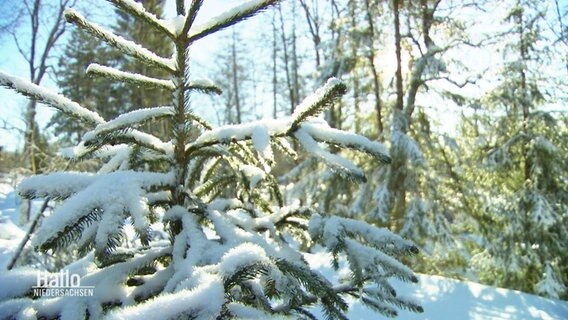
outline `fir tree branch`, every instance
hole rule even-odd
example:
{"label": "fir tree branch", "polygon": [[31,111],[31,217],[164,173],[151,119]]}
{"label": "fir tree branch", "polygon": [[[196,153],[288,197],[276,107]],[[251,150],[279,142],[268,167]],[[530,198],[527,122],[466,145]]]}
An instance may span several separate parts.
{"label": "fir tree branch", "polygon": [[338,155],[329,152],[321,148],[311,135],[306,132],[303,128],[302,128],[294,133],[295,136],[306,151],[310,154],[322,160],[331,167],[337,170],[342,174],[355,178],[357,181],[366,182],[366,178],[363,171],[350,161]]}
{"label": "fir tree branch", "polygon": [[189,119],[203,127],[204,129],[208,130],[212,130],[213,128],[213,126],[208,122],[204,119],[200,117],[194,113],[192,112],[188,112],[187,115]]}
{"label": "fir tree branch", "polygon": [[83,146],[87,148],[81,156],[91,153],[104,146],[109,145],[115,145],[123,143],[129,144],[133,143],[141,147],[155,151],[161,154],[167,154],[172,151],[173,147],[170,142],[163,142],[158,138],[150,134],[145,133],[138,130],[127,128],[119,130],[110,131],[88,137],[89,139],[83,141]]}
{"label": "fir tree branch", "polygon": [[175,63],[172,59],[167,59],[159,56],[149,50],[134,42],[125,39],[108,31],[97,25],[86,20],[83,16],[73,9],[67,9],[65,12],[65,17],[67,21],[74,24],[83,29],[92,35],[104,41],[110,45],[118,49],[125,54],[133,57],[144,63],[161,68],[173,74],[176,70]]}
{"label": "fir tree branch", "polygon": [[388,152],[384,145],[378,142],[369,140],[366,137],[332,128],[326,125],[318,125],[310,123],[302,124],[302,129],[309,133],[317,142],[324,142],[328,144],[336,145],[365,152],[377,158],[381,163],[386,164],[391,163],[391,159],[388,154]]}
{"label": "fir tree branch", "polygon": [[[272,311],[286,313],[295,308],[314,303],[320,300],[325,312],[331,312],[335,317],[342,318],[346,317],[343,313],[348,309],[348,305],[342,298],[340,294],[358,289],[356,287],[343,285],[333,286],[324,278],[307,267],[282,259],[274,261],[276,265],[284,274],[288,274],[298,280],[308,292],[303,298],[301,302],[292,300],[274,307]],[[299,302],[302,305],[293,305]]]}
{"label": "fir tree branch", "polygon": [[107,0],[118,8],[130,14],[136,18],[140,20],[144,21],[151,25],[165,35],[175,41],[175,35],[171,31],[164,23],[164,21],[155,16],[153,13],[146,11],[144,7],[140,3],[129,0]]}
{"label": "fir tree branch", "polygon": [[82,140],[86,143],[101,135],[110,133],[113,131],[117,131],[133,127],[149,120],[154,120],[174,115],[174,111],[173,107],[157,107],[155,108],[148,108],[136,110],[122,114],[114,119],[99,125],[93,130],[85,133]]}
{"label": "fir tree branch", "polygon": [[192,2],[188,11],[188,12],[181,34],[187,34],[191,27],[192,27],[196,17],[203,3],[203,0],[192,0]]}
{"label": "fir tree branch", "polygon": [[226,28],[248,18],[249,18],[272,5],[276,4],[280,0],[257,0],[255,1],[250,1],[242,5],[238,8],[231,10],[211,19],[202,25],[197,25],[190,29],[188,35],[190,43],[200,39],[206,36]]}
{"label": "fir tree branch", "polygon": [[49,250],[57,251],[65,248],[71,244],[70,243],[79,239],[84,229],[101,218],[102,212],[99,208],[94,208],[93,210],[77,219],[71,223],[67,225],[61,230],[40,242],[35,237],[32,241],[35,247],[45,252]]}
{"label": "fir tree branch", "polygon": [[25,96],[57,109],[64,113],[68,114],[81,120],[91,125],[94,125],[104,123],[104,119],[98,114],[83,107],[77,103],[61,95],[55,93],[49,90],[32,83],[29,81],[22,78],[11,76],[0,71],[0,86],[12,89]]}
{"label": "fir tree branch", "polygon": [[320,88],[313,94],[304,99],[301,104],[297,106],[292,117],[294,119],[288,131],[291,132],[295,132],[300,126],[303,123],[310,117],[315,117],[338,99],[345,94],[347,89],[345,84],[336,78],[330,78],[324,86]]}
{"label": "fir tree branch", "polygon": [[167,90],[171,92],[175,91],[175,86],[173,82],[169,80],[158,79],[128,72],[121,71],[114,68],[92,63],[87,67],[86,73],[91,76],[98,76],[107,78],[112,79],[123,82],[146,87],[151,88],[158,88]]}
{"label": "fir tree branch", "polygon": [[289,157],[294,160],[296,160],[298,156],[296,152],[293,148],[288,142],[285,138],[276,138],[278,139],[273,139],[274,143],[273,145],[277,147],[280,151]]}
{"label": "fir tree branch", "polygon": [[[237,139],[232,139],[227,141],[223,141],[220,139],[215,138],[213,139],[208,139],[201,141],[197,140],[186,147],[186,155],[190,155],[200,149],[206,147],[224,143],[231,141],[232,142],[242,141],[246,140],[250,140],[252,134],[244,136]],[[286,136],[286,135],[285,131],[281,133],[277,133],[271,136],[272,137],[282,137]]]}
{"label": "fir tree branch", "polygon": [[190,91],[192,90],[204,92],[204,93],[220,95],[222,94],[222,89],[210,80],[194,80],[189,83],[185,88]]}

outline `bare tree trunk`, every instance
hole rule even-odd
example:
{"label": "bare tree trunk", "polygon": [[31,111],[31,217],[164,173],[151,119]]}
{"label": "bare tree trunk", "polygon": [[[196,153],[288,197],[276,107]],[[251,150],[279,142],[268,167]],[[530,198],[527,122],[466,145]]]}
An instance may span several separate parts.
{"label": "bare tree trunk", "polygon": [[285,72],[286,78],[286,82],[288,89],[290,106],[290,110],[294,110],[295,104],[294,89],[292,83],[290,67],[290,60],[288,50],[287,40],[284,26],[284,22],[281,5],[279,8],[279,12],[281,32],[281,39],[283,47],[283,53]]}
{"label": "bare tree trunk", "polygon": [[294,0],[292,3],[292,16],[293,14],[292,21],[292,74],[294,97],[294,101],[292,105],[291,114],[293,113],[295,108],[299,103],[299,86],[298,65],[297,46],[296,27],[296,3]]}
{"label": "bare tree trunk", "polygon": [[240,124],[242,122],[241,115],[241,109],[240,96],[238,78],[237,52],[236,51],[236,33],[233,27],[232,41],[231,50],[231,57],[232,77],[233,91],[234,97],[236,113],[236,122]]}
{"label": "bare tree trunk", "polygon": [[272,20],[272,44],[273,48],[272,63],[272,68],[273,76],[272,80],[273,90],[273,118],[276,119],[278,110],[277,105],[278,107],[277,98],[277,87],[278,83],[277,70],[277,39],[276,18],[275,13],[273,13]]}
{"label": "bare tree trunk", "polygon": [[[529,127],[530,106],[528,94],[527,81],[527,77],[524,65],[528,59],[528,50],[525,37],[524,16],[522,10],[521,10],[516,17],[517,29],[519,40],[519,52],[522,65],[519,70],[521,91],[520,98],[520,105],[522,113],[522,131],[525,135],[530,136]],[[524,180],[528,182],[531,178],[531,169],[532,165],[529,153],[529,147],[528,142],[523,145]]]}
{"label": "bare tree trunk", "polygon": [[[331,75],[335,77],[339,77],[345,72],[342,48],[342,37],[341,28],[337,27],[332,27],[332,37],[334,45],[332,52],[332,62],[338,65],[336,74]],[[329,111],[332,113],[333,122],[330,123],[330,126],[341,130],[342,126],[343,116],[343,105],[341,100],[334,103]],[[332,21],[339,21],[340,15],[339,8],[335,0],[331,0],[330,3],[332,15]]]}
{"label": "bare tree trunk", "polygon": [[25,117],[26,129],[24,135],[24,166],[32,173],[36,173],[35,160],[34,153],[35,137],[36,125],[35,121],[36,113],[37,102],[34,100],[30,100],[26,106]]}
{"label": "bare tree trunk", "polygon": [[[393,232],[399,232],[403,225],[404,216],[406,211],[406,180],[407,176],[406,167],[406,158],[404,152],[399,145],[393,142],[392,151],[392,160],[388,185],[393,197],[393,205],[390,218],[390,227]],[[400,19],[400,5],[402,0],[393,0],[395,39],[395,51],[397,64],[396,75],[396,102],[393,112],[393,135],[396,140],[396,135],[406,134],[407,130],[406,120],[404,116],[403,91],[401,48]]]}
{"label": "bare tree trunk", "polygon": [[401,111],[404,109],[403,100],[404,93],[403,90],[402,65],[401,56],[401,44],[400,21],[400,2],[403,0],[393,0],[394,7],[394,17],[395,39],[395,50],[397,66],[396,73],[396,104],[395,108]]}
{"label": "bare tree trunk", "polygon": [[[361,128],[360,119],[360,96],[359,98],[360,90],[360,85],[359,76],[357,72],[357,63],[358,49],[360,45],[360,37],[357,35],[353,35],[349,38],[351,39],[351,44],[350,48],[351,52],[351,58],[354,59],[354,64],[352,72],[353,85],[354,125],[356,133],[360,133]],[[357,30],[357,23],[356,19],[357,15],[357,2],[351,1],[349,4],[349,10],[351,17],[351,30]]]}
{"label": "bare tree trunk", "polygon": [[21,256],[24,250],[26,245],[30,239],[32,234],[34,233],[41,219],[43,218],[45,210],[47,209],[49,200],[44,200],[39,212],[33,220],[30,226],[28,231],[20,243],[7,267],[7,270],[11,270],[16,264],[18,260]]}
{"label": "bare tree trunk", "polygon": [[[46,73],[48,66],[48,59],[51,51],[65,30],[65,23],[63,20],[63,13],[65,9],[76,2],[73,0],[61,0],[55,9],[52,16],[54,20],[52,25],[46,28],[41,23],[40,16],[48,16],[42,10],[43,6],[41,0],[23,0],[26,14],[29,14],[31,36],[29,48],[22,47],[17,35],[13,32],[13,37],[20,53],[27,62],[29,70],[30,81],[35,84],[39,85]],[[24,165],[32,174],[37,172],[35,155],[36,141],[35,135],[38,130],[36,127],[36,112],[37,102],[32,100],[28,104],[25,111],[25,117],[26,129],[24,135]],[[31,206],[28,199],[21,204],[20,213],[20,223],[24,224],[29,221],[31,214]],[[39,32],[46,29],[48,33],[44,36]]]}
{"label": "bare tree trunk", "polygon": [[[568,35],[566,34],[566,30],[562,19],[562,15],[560,11],[560,7],[559,2],[558,0],[555,0],[555,8],[559,24],[559,28],[560,30],[559,34],[560,42],[561,40],[568,49]],[[565,66],[568,73],[568,53],[565,53]]]}
{"label": "bare tree trunk", "polygon": [[380,137],[384,131],[384,127],[382,117],[382,107],[381,96],[380,79],[375,63],[374,40],[376,36],[375,33],[373,18],[371,11],[370,0],[365,0],[366,10],[366,16],[368,24],[370,34],[369,41],[370,41],[368,58],[371,70],[373,81],[373,91],[375,98],[375,108],[377,120],[378,136]]}
{"label": "bare tree trunk", "polygon": [[299,2],[303,9],[309,29],[310,34],[312,38],[312,42],[314,46],[314,50],[316,57],[316,70],[318,70],[321,65],[320,48],[321,39],[320,34],[320,24],[317,7],[318,3],[316,0],[315,7],[315,15],[312,14],[305,0],[300,0]]}
{"label": "bare tree trunk", "polygon": [[[416,39],[412,39],[421,49],[422,54],[416,61],[410,73],[410,77],[406,94],[406,105],[404,102],[404,94],[402,72],[400,19],[400,11],[402,6],[403,0],[393,0],[396,54],[397,65],[396,76],[396,86],[397,98],[394,110],[393,127],[398,131],[400,135],[404,135],[409,132],[417,94],[420,87],[424,85],[423,75],[428,64],[434,55],[442,51],[436,48],[430,36],[430,30],[434,20],[434,14],[441,0],[420,0],[420,14],[422,45]],[[391,218],[391,228],[398,232],[402,228],[404,221],[403,221],[406,210],[406,195],[408,186],[404,184],[408,174],[406,165],[407,159],[404,150],[393,144],[393,161],[390,168],[391,174],[389,180],[389,188],[393,194],[393,206]]]}

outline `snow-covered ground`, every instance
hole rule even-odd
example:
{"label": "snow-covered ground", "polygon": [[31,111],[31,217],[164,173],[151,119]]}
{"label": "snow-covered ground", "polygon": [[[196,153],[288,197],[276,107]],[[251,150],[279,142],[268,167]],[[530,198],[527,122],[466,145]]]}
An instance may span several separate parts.
{"label": "snow-covered ground", "polygon": [[[546,299],[536,296],[515,291],[487,286],[471,282],[459,281],[439,276],[419,275],[419,284],[393,283],[399,295],[415,298],[421,303],[426,311],[422,314],[401,311],[398,319],[414,319],[449,320],[460,319],[491,320],[511,319],[518,320],[528,319],[557,320],[568,320],[568,301]],[[0,178],[0,270],[4,270],[25,232],[14,224],[18,221],[18,200],[14,190],[10,183]],[[350,311],[348,315],[350,319],[381,319],[378,315],[353,299]],[[331,276],[334,272],[329,263],[329,256],[320,254],[307,256],[310,263],[318,268],[323,274]]]}

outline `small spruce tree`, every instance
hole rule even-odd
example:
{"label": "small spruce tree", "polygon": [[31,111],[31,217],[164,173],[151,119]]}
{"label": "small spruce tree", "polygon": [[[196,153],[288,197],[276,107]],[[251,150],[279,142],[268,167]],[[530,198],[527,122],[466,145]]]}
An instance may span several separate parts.
{"label": "small spruce tree", "polygon": [[[364,173],[348,160],[324,149],[325,144],[367,152],[384,164],[390,161],[384,146],[360,136],[331,128],[316,117],[346,92],[345,84],[333,78],[296,107],[292,115],[285,118],[252,122],[215,128],[200,117],[190,97],[198,92],[217,93],[221,90],[209,82],[190,78],[189,58],[192,44],[206,36],[242,21],[278,2],[274,0],[251,0],[201,24],[194,23],[203,1],[193,0],[187,9],[183,0],[177,0],[177,17],[168,21],[160,19],[132,0],[108,0],[123,12],[146,22],[176,46],[173,57],[165,58],[86,20],[76,10],[68,9],[64,15],[68,21],[139,61],[166,71],[171,77],[161,79],[125,72],[103,65],[90,65],[89,71],[113,80],[169,90],[172,94],[172,105],[131,111],[108,121],[73,101],[16,77],[0,73],[0,84],[53,107],[91,127],[78,145],[66,154],[77,161],[93,157],[105,160],[98,173],[62,172],[30,177],[19,186],[22,197],[56,199],[59,204],[33,237],[32,245],[39,250],[54,252],[65,250],[72,244],[86,253],[83,258],[63,269],[79,276],[81,286],[94,286],[94,295],[82,297],[34,297],[31,289],[36,283],[36,272],[25,269],[14,270],[0,277],[0,287],[5,288],[0,295],[0,314],[9,317],[27,317],[71,319],[92,318],[126,319],[143,317],[158,318],[225,319],[229,318],[264,319],[277,316],[295,318],[315,318],[311,307],[319,305],[328,319],[344,319],[348,306],[346,296],[359,298],[364,304],[385,315],[396,316],[398,308],[422,311],[418,303],[398,295],[388,280],[393,277],[406,281],[417,281],[413,272],[395,257],[418,253],[414,245],[387,230],[299,205],[286,205],[271,167],[275,162],[273,148],[294,156],[288,140],[295,140],[309,155],[326,163],[340,176],[365,181]],[[299,242],[330,252],[334,267],[346,266],[352,275],[334,284],[308,264]],[[171,124],[170,140],[164,141],[141,130],[146,122],[166,118]],[[125,224],[131,224],[136,234],[135,241],[125,242]]]}

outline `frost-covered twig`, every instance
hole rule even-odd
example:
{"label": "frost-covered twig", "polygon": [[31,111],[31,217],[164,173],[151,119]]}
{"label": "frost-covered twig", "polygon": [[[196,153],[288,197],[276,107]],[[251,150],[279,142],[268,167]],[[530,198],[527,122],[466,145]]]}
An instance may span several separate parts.
{"label": "frost-covered twig", "polygon": [[88,75],[99,76],[117,80],[123,82],[129,83],[146,87],[152,87],[164,89],[172,92],[175,90],[175,86],[173,82],[169,80],[158,79],[128,72],[121,71],[111,67],[100,65],[95,63],[91,63],[88,67],[86,71]]}
{"label": "frost-covered twig", "polygon": [[167,59],[159,56],[147,49],[135,43],[112,33],[97,25],[86,20],[83,16],[73,9],[67,9],[65,12],[65,17],[67,21],[73,23],[98,38],[106,42],[110,45],[118,49],[122,52],[135,58],[147,64],[159,67],[171,73],[176,71],[174,59]]}
{"label": "frost-covered twig", "polygon": [[135,125],[138,125],[144,121],[153,120],[167,116],[172,116],[175,110],[171,107],[158,107],[154,108],[146,108],[125,113],[110,121],[99,125],[92,130],[84,134],[83,141],[87,142],[94,139],[99,135],[121,130],[126,128],[130,128]]}
{"label": "frost-covered twig", "polygon": [[330,153],[330,152],[323,150],[313,138],[313,137],[301,128],[294,134],[302,146],[308,153],[317,157],[333,168],[346,175],[351,176],[361,181],[366,181],[366,178],[362,170],[350,161],[338,155]]}
{"label": "frost-covered twig", "polygon": [[92,148],[97,149],[108,144],[133,143],[141,147],[156,151],[162,154],[167,154],[172,152],[173,147],[171,142],[164,142],[152,135],[135,129],[129,129],[125,131],[111,132],[106,135],[99,135],[89,136],[89,140],[84,141],[84,147],[86,147],[85,154],[94,151],[87,148]]}
{"label": "frost-covered twig", "polygon": [[38,226],[39,222],[43,216],[44,211],[47,209],[48,205],[49,199],[45,199],[42,205],[39,212],[34,219],[31,224],[28,231],[25,235],[23,239],[22,239],[11,260],[7,267],[7,270],[12,270],[23,251],[26,245],[30,239],[32,234],[35,232],[37,226]]}
{"label": "frost-covered twig", "polygon": [[236,7],[213,18],[201,25],[194,25],[189,31],[189,41],[192,42],[197,40],[235,24],[256,14],[270,6],[275,4],[280,0],[249,0],[249,1]]}
{"label": "frost-covered twig", "polygon": [[90,124],[99,124],[104,122],[104,119],[98,114],[83,107],[77,103],[61,95],[55,93],[49,90],[39,86],[27,80],[0,72],[0,86],[2,86],[13,89],[27,97],[37,100],[39,102],[44,103],[65,113],[78,118]]}
{"label": "frost-covered twig", "polygon": [[182,29],[181,34],[187,34],[187,33],[193,25],[194,22],[198,12],[201,7],[203,3],[203,0],[193,0],[191,4]]}
{"label": "frost-covered twig", "polygon": [[384,145],[378,142],[369,140],[368,138],[353,133],[347,132],[329,127],[329,125],[325,124],[306,123],[302,125],[302,129],[313,137],[317,141],[340,146],[365,152],[374,156],[383,164],[389,164],[391,161],[388,150],[386,149]]}
{"label": "frost-covered twig", "polygon": [[130,0],[106,0],[113,4],[117,7],[129,13],[136,18],[137,18],[148,23],[158,30],[162,32],[171,39],[175,39],[174,33],[167,25],[164,21],[156,17],[153,13],[146,11],[141,3]]}
{"label": "frost-covered twig", "polygon": [[301,104],[296,107],[292,116],[293,120],[288,132],[293,132],[297,130],[301,124],[305,122],[310,117],[314,117],[318,115],[344,94],[346,91],[346,87],[344,83],[335,78],[330,78],[323,87],[320,88],[313,94],[304,99]]}
{"label": "frost-covered twig", "polygon": [[222,94],[222,89],[218,86],[212,81],[207,79],[203,79],[201,80],[194,80],[189,83],[186,87],[186,90],[191,90],[200,91],[206,93],[213,93],[218,95]]}

